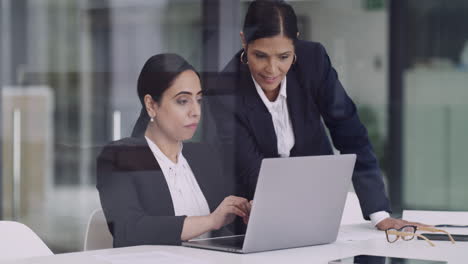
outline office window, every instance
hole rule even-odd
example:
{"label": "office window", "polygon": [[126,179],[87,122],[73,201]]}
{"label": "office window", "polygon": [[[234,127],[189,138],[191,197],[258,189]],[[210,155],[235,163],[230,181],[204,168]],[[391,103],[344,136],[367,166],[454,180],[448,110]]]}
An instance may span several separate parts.
{"label": "office window", "polygon": [[[102,146],[115,139],[129,136],[140,111],[136,90],[138,74],[147,58],[157,53],[172,52],[180,54],[203,73],[221,70],[241,46],[239,32],[249,1],[223,0],[1,0],[0,5],[0,89],[1,182],[0,187],[1,219],[20,221],[31,227],[55,253],[81,250],[88,217],[100,204],[95,184],[95,159]],[[301,39],[320,42],[324,45],[344,87],[356,104],[362,121],[367,129],[387,182],[400,181],[397,206],[410,209],[468,210],[468,199],[465,188],[468,184],[464,154],[468,144],[464,137],[468,132],[467,84],[468,80],[468,26],[466,1],[410,0],[405,4],[405,26],[402,121],[402,175],[391,175],[389,168],[389,90],[389,70],[390,30],[388,1],[340,0],[297,0],[289,2],[297,13]]]}
{"label": "office window", "polygon": [[388,10],[385,4],[379,5],[380,1],[370,4],[366,1],[345,1],[341,0],[323,1],[292,1],[291,4],[294,8],[298,16],[301,39],[319,42],[323,44],[329,55],[333,66],[337,70],[340,80],[347,92],[357,105],[361,120],[368,130],[369,136],[377,155],[386,181],[388,177],[386,167],[387,154],[385,150],[385,145],[387,141],[388,129],[387,121],[388,117],[388,45]]}
{"label": "office window", "polygon": [[95,159],[102,146],[116,138],[129,136],[141,108],[136,92],[137,79],[144,62],[152,55],[164,52],[173,52],[182,55],[197,68],[202,67],[202,1],[190,0],[183,1],[153,0],[124,1],[118,0],[2,0],[1,5],[1,74],[2,184],[1,200],[2,204],[2,219],[13,219],[24,223],[33,229],[55,253],[81,250],[87,222],[92,211],[101,206],[95,184]]}
{"label": "office window", "polygon": [[407,6],[406,57],[403,79],[403,96],[404,100],[403,111],[403,167],[402,188],[403,205],[408,208],[447,210],[468,210],[468,196],[465,191],[468,181],[466,174],[468,167],[465,154],[468,144],[464,136],[468,134],[468,108],[467,104],[468,92],[468,33],[465,29],[468,25],[468,4],[464,1],[415,1],[408,1]]}

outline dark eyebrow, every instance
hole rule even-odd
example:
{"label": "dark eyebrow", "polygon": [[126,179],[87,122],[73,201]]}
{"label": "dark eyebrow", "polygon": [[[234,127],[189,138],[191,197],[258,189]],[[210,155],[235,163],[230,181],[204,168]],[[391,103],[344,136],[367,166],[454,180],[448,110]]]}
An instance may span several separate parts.
{"label": "dark eyebrow", "polygon": [[254,52],[259,53],[263,55],[268,55],[268,54],[259,50],[256,50],[255,48]]}
{"label": "dark eyebrow", "polygon": [[[174,98],[182,94],[192,95],[192,93],[190,92],[184,91],[182,91],[178,93],[172,98]],[[202,94],[202,90],[198,92],[197,95]]]}
{"label": "dark eyebrow", "polygon": [[[291,51],[287,51],[282,53],[276,54],[280,56],[286,55],[289,55],[293,52]],[[255,48],[254,52],[259,53],[266,56],[270,56],[268,54],[259,50],[256,50]]]}

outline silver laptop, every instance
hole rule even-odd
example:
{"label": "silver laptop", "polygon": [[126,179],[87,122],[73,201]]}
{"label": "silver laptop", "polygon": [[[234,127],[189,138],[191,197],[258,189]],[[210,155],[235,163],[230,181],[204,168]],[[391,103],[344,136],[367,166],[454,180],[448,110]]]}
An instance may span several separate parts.
{"label": "silver laptop", "polygon": [[336,240],[356,158],[354,154],[340,155],[296,157],[284,158],[268,158],[263,160],[261,166],[246,234],[242,235],[193,240],[181,243],[184,246],[240,253],[248,253],[289,248],[331,243]]}

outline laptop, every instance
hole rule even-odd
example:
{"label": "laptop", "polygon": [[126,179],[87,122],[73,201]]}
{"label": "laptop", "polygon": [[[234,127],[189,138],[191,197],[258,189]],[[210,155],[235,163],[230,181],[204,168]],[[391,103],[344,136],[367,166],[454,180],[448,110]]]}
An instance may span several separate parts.
{"label": "laptop", "polygon": [[248,225],[245,235],[241,235],[192,240],[182,243],[183,246],[216,250],[240,253],[248,253],[307,246],[332,243],[336,241],[347,194],[350,184],[356,158],[356,154],[348,154],[344,155],[314,156],[281,158],[269,158],[263,159],[261,166]]}

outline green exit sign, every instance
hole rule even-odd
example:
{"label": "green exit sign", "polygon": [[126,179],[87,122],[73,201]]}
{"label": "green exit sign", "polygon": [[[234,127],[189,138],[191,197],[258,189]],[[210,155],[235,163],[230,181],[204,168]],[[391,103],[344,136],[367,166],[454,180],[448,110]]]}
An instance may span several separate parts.
{"label": "green exit sign", "polygon": [[369,10],[373,11],[378,10],[383,10],[385,7],[385,0],[363,0],[363,5],[365,10]]}

